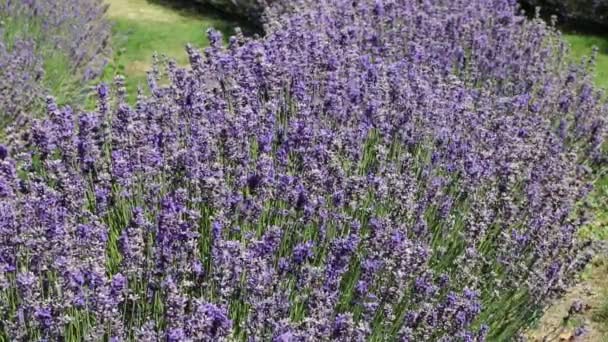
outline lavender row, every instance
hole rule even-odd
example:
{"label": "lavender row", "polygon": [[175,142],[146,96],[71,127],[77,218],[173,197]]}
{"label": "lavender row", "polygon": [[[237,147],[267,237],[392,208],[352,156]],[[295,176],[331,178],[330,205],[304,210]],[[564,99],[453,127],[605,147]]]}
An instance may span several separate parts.
{"label": "lavender row", "polygon": [[604,140],[607,106],[590,81],[593,60],[569,67],[559,33],[540,20],[525,20],[511,0],[448,1],[334,1],[323,4],[303,1],[289,2],[290,10],[270,8],[267,35],[259,41],[233,36],[225,48],[217,31],[208,32],[211,46],[202,52],[188,46],[190,67],[157,64],[148,77],[151,96],[140,95],[134,108],[125,103],[124,79],[118,78],[113,86],[100,85],[97,111],[75,113],[47,98],[48,119],[37,122],[25,138],[31,145],[0,149],[0,311],[3,337],[10,340],[265,341],[473,341],[513,339],[555,297],[562,294],[591,256],[576,234],[589,218],[584,201],[605,162]]}
{"label": "lavender row", "polygon": [[110,50],[109,41],[110,27],[104,16],[107,6],[100,0],[85,0],[49,1],[31,0],[25,1],[1,0],[0,6],[0,127],[11,125],[21,127],[37,112],[44,111],[44,99],[50,92],[57,96],[76,97],[81,90],[87,82],[99,76],[103,69]]}

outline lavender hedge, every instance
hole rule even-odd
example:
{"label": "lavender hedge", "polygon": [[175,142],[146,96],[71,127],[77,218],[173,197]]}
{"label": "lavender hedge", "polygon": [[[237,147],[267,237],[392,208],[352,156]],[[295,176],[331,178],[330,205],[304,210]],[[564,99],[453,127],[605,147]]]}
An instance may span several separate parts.
{"label": "lavender hedge", "polygon": [[101,72],[109,53],[109,24],[104,17],[107,6],[100,0],[63,0],[59,1],[33,0],[22,1],[0,0],[0,128],[16,122],[19,127],[36,112],[44,109],[44,98],[50,93],[60,97],[63,103],[75,99],[81,93],[85,83],[97,77]]}
{"label": "lavender hedge", "polygon": [[576,233],[588,219],[584,201],[605,162],[604,140],[607,106],[591,83],[592,59],[578,66],[567,66],[565,47],[557,31],[540,20],[527,21],[509,0],[414,1],[410,0],[334,1],[327,4],[299,1],[291,14],[273,15],[265,38],[253,41],[236,35],[225,48],[218,32],[209,31],[210,47],[201,52],[189,46],[190,68],[159,64],[149,73],[150,96],[141,95],[133,108],[125,102],[124,80],[119,77],[111,88],[100,84],[98,110],[76,113],[47,99],[48,119],[38,122],[28,134],[31,145],[0,149],[0,309],[2,338],[9,340],[266,341],[464,341],[509,340],[530,324],[548,302],[568,286],[590,257]]}

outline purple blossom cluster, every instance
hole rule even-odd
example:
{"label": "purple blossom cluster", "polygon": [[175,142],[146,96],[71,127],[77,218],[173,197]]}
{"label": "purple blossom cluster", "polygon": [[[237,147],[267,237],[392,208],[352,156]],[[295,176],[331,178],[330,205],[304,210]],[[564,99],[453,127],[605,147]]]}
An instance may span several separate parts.
{"label": "purple blossom cluster", "polygon": [[1,0],[0,5],[0,127],[4,127],[16,120],[25,121],[38,109],[43,109],[45,96],[52,90],[45,80],[45,69],[56,67],[50,59],[65,59],[69,67],[64,71],[77,81],[78,86],[99,76],[105,65],[110,49],[109,42],[110,28],[109,23],[104,17],[107,7],[101,0],[63,0],[59,1],[37,0]]}
{"label": "purple blossom cluster", "polygon": [[140,94],[134,107],[126,104],[124,79],[118,77],[113,86],[99,85],[97,111],[75,113],[47,98],[47,119],[37,122],[27,134],[28,146],[0,148],[0,335],[7,340],[216,341],[463,341],[510,340],[529,324],[549,300],[560,294],[591,257],[576,233],[588,218],[584,200],[605,160],[604,142],[607,106],[588,75],[594,59],[569,67],[559,33],[539,19],[525,20],[511,0],[359,0],[336,0],[321,4],[303,1],[291,2],[292,11],[270,9],[266,37],[254,40],[235,35],[225,47],[218,31],[208,31],[210,47],[201,52],[189,46],[190,66],[158,65],[148,74],[149,96]]}

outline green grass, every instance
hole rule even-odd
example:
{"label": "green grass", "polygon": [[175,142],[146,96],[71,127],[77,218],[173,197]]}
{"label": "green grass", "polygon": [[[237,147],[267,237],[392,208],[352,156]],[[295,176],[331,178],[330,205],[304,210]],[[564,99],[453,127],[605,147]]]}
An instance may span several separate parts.
{"label": "green grass", "polygon": [[604,299],[599,305],[597,309],[593,312],[593,316],[592,317],[594,321],[600,323],[602,327],[605,332],[608,331],[608,292],[604,294]]}
{"label": "green grass", "polygon": [[590,201],[591,209],[595,212],[595,217],[593,223],[588,225],[581,230],[581,237],[586,239],[601,240],[608,241],[608,177],[603,177],[594,184],[595,188]]}
{"label": "green grass", "polygon": [[566,40],[568,41],[571,46],[571,50],[572,56],[575,60],[579,60],[585,56],[591,56],[593,47],[596,46],[599,50],[597,57],[596,73],[595,77],[596,83],[598,86],[608,90],[608,34],[603,36],[597,35],[593,35],[570,33],[564,35]]}
{"label": "green grass", "polygon": [[146,72],[152,67],[152,55],[156,53],[167,56],[176,60],[179,65],[187,65],[188,57],[185,51],[186,44],[190,43],[197,47],[204,47],[208,45],[206,30],[212,27],[222,31],[226,37],[234,32],[234,27],[239,26],[236,22],[220,19],[216,14],[205,8],[182,8],[168,5],[159,0],[107,0],[109,7],[108,16],[114,25],[112,35],[115,58],[106,70],[102,79],[107,82],[111,81],[115,74],[121,74],[126,76],[126,84],[130,102],[134,100],[137,88],[141,84],[145,90]]}
{"label": "green grass", "polygon": [[[175,58],[178,63],[183,65],[187,63],[187,56],[184,49],[185,43],[191,43],[196,46],[204,46],[208,44],[201,25],[195,25],[180,23],[154,25],[148,22],[139,22],[128,19],[119,18],[114,21],[113,34],[113,42],[116,53],[113,69],[108,69],[112,73],[118,73],[126,75],[127,90],[131,94],[136,90],[138,85],[143,85],[146,81],[146,72],[151,68],[152,56],[155,52],[159,54]],[[177,37],[174,32],[181,32]]]}

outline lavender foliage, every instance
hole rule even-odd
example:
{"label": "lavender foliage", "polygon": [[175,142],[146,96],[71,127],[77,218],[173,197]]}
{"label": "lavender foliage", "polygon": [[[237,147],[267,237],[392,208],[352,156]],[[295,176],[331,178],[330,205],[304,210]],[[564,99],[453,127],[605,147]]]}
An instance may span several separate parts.
{"label": "lavender foliage", "polygon": [[302,1],[289,3],[295,11],[269,10],[268,34],[258,41],[234,36],[225,48],[218,32],[209,31],[210,47],[201,52],[189,46],[190,66],[184,69],[171,62],[149,73],[150,96],[141,95],[133,108],[125,102],[124,79],[118,78],[113,86],[100,85],[98,109],[76,113],[47,99],[48,118],[32,126],[30,153],[17,153],[3,147],[0,162],[0,313],[2,337],[9,340],[268,341],[465,341],[508,340],[525,328],[546,303],[564,290],[589,259],[576,233],[589,218],[583,202],[605,160],[604,142],[607,105],[591,83],[592,60],[569,67],[559,32],[538,19],[527,21],[512,0],[413,1],[409,0],[337,0],[324,4]]}

